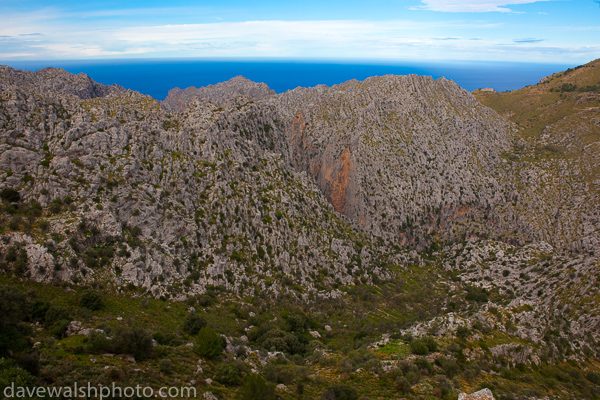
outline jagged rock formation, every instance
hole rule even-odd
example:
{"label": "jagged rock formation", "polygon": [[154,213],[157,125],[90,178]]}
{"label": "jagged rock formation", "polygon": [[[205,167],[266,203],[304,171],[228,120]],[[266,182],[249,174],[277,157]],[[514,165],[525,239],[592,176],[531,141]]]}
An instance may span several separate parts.
{"label": "jagged rock formation", "polygon": [[38,245],[29,232],[8,234],[3,247],[24,250],[29,260],[25,274],[39,281],[65,280],[77,282],[102,279],[120,286],[130,283],[155,295],[176,296],[205,290],[207,285],[222,286],[236,293],[292,291],[295,296],[321,295],[336,296],[336,286],[387,278],[381,265],[400,264],[409,252],[384,246],[368,234],[357,232],[342,216],[338,215],[306,175],[287,170],[281,156],[242,136],[235,127],[242,124],[253,132],[265,132],[262,123],[250,117],[261,111],[258,105],[234,103],[226,113],[207,101],[194,101],[186,113],[168,118],[154,99],[129,90],[82,101],[69,94],[55,94],[35,85],[27,96],[6,77],[2,82],[2,150],[3,187],[18,187],[23,199],[35,202],[44,208],[54,208],[46,233],[27,223],[27,229],[48,238]]}
{"label": "jagged rock formation", "polygon": [[[543,197],[529,198],[524,208],[517,166],[505,157],[514,142],[514,127],[450,80],[411,76],[385,76],[328,87],[300,88],[275,96],[264,84],[255,84],[241,77],[212,87],[189,90],[186,96],[171,96],[172,104],[187,105],[183,113],[167,114],[155,99],[119,87],[96,84],[83,74],[75,76],[54,68],[31,73],[2,68],[0,115],[0,179],[2,188],[17,188],[22,198],[54,209],[49,232],[36,233],[51,239],[47,242],[32,239],[30,233],[10,232],[6,246],[25,246],[28,255],[43,261],[40,269],[29,263],[29,274],[36,279],[98,280],[99,264],[117,285],[132,283],[156,295],[201,291],[208,285],[222,285],[239,294],[259,288],[281,293],[282,284],[297,295],[327,291],[327,296],[336,295],[332,287],[389,277],[385,267],[419,259],[402,245],[419,250],[461,240],[489,237],[520,245],[550,234],[535,224],[535,210],[546,210]],[[13,227],[35,229],[35,223],[13,222]],[[249,284],[248,276],[259,276],[257,287]]]}
{"label": "jagged rock formation", "polygon": [[[117,86],[106,86],[53,68],[31,73],[0,68],[0,270],[46,283],[99,284],[132,294],[182,300],[199,293],[220,291],[232,297],[284,297],[300,304],[316,304],[319,298],[342,298],[369,285],[396,306],[409,308],[420,301],[436,312],[419,314],[417,323],[383,334],[382,345],[411,346],[401,341],[433,334],[449,345],[428,355],[432,372],[445,371],[444,363],[455,359],[468,366],[468,374],[543,365],[553,362],[583,363],[599,355],[600,333],[597,182],[598,136],[597,109],[586,109],[545,125],[538,142],[527,139],[526,128],[501,116],[508,110],[495,104],[499,114],[479,103],[475,97],[448,80],[414,76],[384,76],[327,87],[299,88],[276,96],[265,86],[240,78],[211,87],[172,92],[165,103]],[[417,271],[431,272],[420,287],[440,294],[441,301],[409,296],[409,288],[422,278]],[[365,299],[373,316],[395,317]],[[309,335],[334,335],[330,325]],[[558,74],[541,85],[555,85]],[[83,326],[72,324],[69,331],[80,332]],[[453,385],[444,378],[445,389]]]}
{"label": "jagged rock formation", "polygon": [[328,88],[323,86],[290,91],[269,100],[290,123],[286,128],[285,135],[278,143],[288,143],[278,149],[287,155],[291,166],[311,175],[337,211],[347,216],[358,224],[404,245],[410,245],[421,249],[436,241],[456,240],[475,234],[497,236],[502,228],[501,221],[491,226],[483,221],[494,213],[489,211],[506,202],[511,195],[498,167],[501,162],[500,154],[508,149],[511,127],[497,115],[481,105],[467,92],[449,80],[414,76],[386,76],[370,78],[363,82],[351,81]]}
{"label": "jagged rock formation", "polygon": [[123,87],[116,85],[107,86],[94,81],[87,75],[83,73],[76,75],[69,73],[62,69],[56,68],[45,68],[35,72],[20,70],[16,70],[7,66],[0,66],[0,80],[3,92],[7,90],[10,85],[24,93],[30,94],[32,92],[54,94],[73,95],[81,99],[89,99],[97,97],[103,97],[113,93],[122,93],[126,91]]}
{"label": "jagged rock formation", "polygon": [[167,110],[173,112],[183,112],[193,99],[205,99],[215,104],[220,105],[226,101],[234,99],[241,96],[244,96],[251,100],[258,100],[277,94],[264,83],[258,83],[251,81],[244,77],[240,76],[236,76],[228,81],[199,88],[193,87],[189,87],[185,89],[175,88],[170,90],[165,100],[161,102],[162,106]]}

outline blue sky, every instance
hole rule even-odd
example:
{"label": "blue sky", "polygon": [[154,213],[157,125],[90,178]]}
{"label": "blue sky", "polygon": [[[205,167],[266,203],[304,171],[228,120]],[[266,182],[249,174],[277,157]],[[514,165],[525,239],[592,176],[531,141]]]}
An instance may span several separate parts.
{"label": "blue sky", "polygon": [[363,0],[243,1],[239,0],[199,1],[66,0],[0,0],[0,60],[31,60],[115,58],[269,58],[343,60],[446,60],[515,61],[568,64],[584,63],[600,57],[600,3],[590,0],[535,1],[529,0]]}

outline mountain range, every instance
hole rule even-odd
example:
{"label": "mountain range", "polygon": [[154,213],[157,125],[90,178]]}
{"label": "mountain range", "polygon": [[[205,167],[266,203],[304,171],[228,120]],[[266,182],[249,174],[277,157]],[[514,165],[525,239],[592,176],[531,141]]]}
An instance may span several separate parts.
{"label": "mountain range", "polygon": [[[359,373],[381,374],[347,352],[385,350],[380,371],[397,371],[392,385],[405,396],[450,396],[486,383],[499,398],[597,398],[600,319],[598,294],[600,230],[600,60],[541,79],[539,84],[508,93],[480,90],[470,93],[448,79],[422,76],[380,76],[336,85],[294,89],[280,94],[240,76],[213,86],[172,90],[163,102],[116,85],[101,85],[84,74],[75,75],[51,67],[31,73],[0,66],[0,196],[2,200],[0,250],[4,283],[11,287],[66,288],[79,293],[87,288],[127,299],[155,299],[199,308],[207,294],[219,300],[215,316],[226,303],[236,322],[220,331],[227,338],[230,354],[237,354],[242,335],[250,349],[278,351],[291,362],[295,353],[305,357],[307,391],[317,396],[326,383],[349,382]],[[322,357],[336,361],[311,360],[307,353],[249,333],[253,327],[278,321],[291,327],[285,308],[270,315],[263,304],[301,309],[307,325],[302,332],[290,330],[309,345],[319,336]],[[237,384],[220,380],[199,386],[220,398],[229,398]],[[258,364],[248,354],[244,362],[266,379],[278,383],[257,365],[270,365],[270,355],[258,354]],[[293,378],[281,380],[277,396],[296,399],[288,387]],[[113,315],[102,310],[97,317],[83,316],[83,324],[106,330],[93,320]],[[414,342],[436,340],[436,349],[415,350]],[[309,365],[340,372],[339,377],[321,376]],[[343,398],[333,386],[323,392],[323,398]],[[543,371],[551,371],[552,385],[542,379]],[[208,364],[214,381],[220,366]],[[451,361],[463,372],[447,373]],[[349,350],[335,340],[355,341]],[[515,381],[529,389],[514,390]],[[372,398],[392,398],[388,392]]]}

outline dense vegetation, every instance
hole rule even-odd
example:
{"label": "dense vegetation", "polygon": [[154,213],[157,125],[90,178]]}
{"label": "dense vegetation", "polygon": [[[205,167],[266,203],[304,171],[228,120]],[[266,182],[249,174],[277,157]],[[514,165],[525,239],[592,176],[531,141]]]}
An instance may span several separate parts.
{"label": "dense vegetation", "polygon": [[[400,292],[408,296],[405,301],[386,302],[385,287],[355,287],[342,299],[333,299],[310,305],[258,298],[238,300],[215,288],[207,294],[191,297],[185,302],[173,302],[102,293],[102,287],[86,288],[54,287],[2,275],[0,289],[1,341],[0,390],[15,379],[27,385],[66,385],[73,382],[161,385],[193,384],[201,391],[209,390],[220,398],[301,398],[343,399],[408,397],[455,399],[458,390],[467,391],[488,387],[502,400],[573,392],[580,398],[593,399],[600,395],[599,374],[591,370],[585,371],[578,362],[547,359],[538,366],[522,364],[513,365],[492,354],[489,349],[497,343],[515,340],[480,324],[470,329],[461,327],[448,335],[413,337],[410,333],[401,334],[400,328],[409,326],[414,318],[428,318],[426,309],[417,310],[417,317],[405,307],[445,300],[418,283],[424,276],[418,268],[399,273]],[[476,309],[482,300],[468,286],[453,295],[455,310]],[[73,320],[92,331],[87,335],[68,333],[67,329],[78,329]],[[399,332],[386,342],[372,346],[381,339],[381,332]],[[469,361],[466,354],[482,352],[480,361]],[[441,273],[430,266],[426,274]],[[377,313],[380,306],[385,305],[386,313]],[[409,299],[418,294],[419,302]]]}

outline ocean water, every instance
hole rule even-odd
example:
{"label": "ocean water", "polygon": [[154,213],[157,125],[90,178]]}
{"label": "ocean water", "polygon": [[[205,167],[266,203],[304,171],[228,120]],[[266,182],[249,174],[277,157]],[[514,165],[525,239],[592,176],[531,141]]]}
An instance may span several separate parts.
{"label": "ocean water", "polygon": [[105,84],[115,84],[150,95],[159,100],[163,100],[169,90],[175,87],[185,88],[191,86],[200,87],[225,81],[235,76],[240,75],[257,82],[263,82],[279,93],[298,87],[308,87],[323,84],[330,86],[352,79],[364,80],[369,77],[390,74],[402,75],[413,74],[432,76],[436,79],[443,76],[454,81],[465,89],[470,91],[480,88],[492,88],[498,91],[513,90],[538,83],[542,77],[564,70],[575,65],[496,62],[372,62],[333,62],[264,61],[194,60],[166,60],[97,60],[75,61],[5,61],[0,63],[16,68],[34,71],[46,67],[59,67],[73,73],[84,72],[96,81]]}

